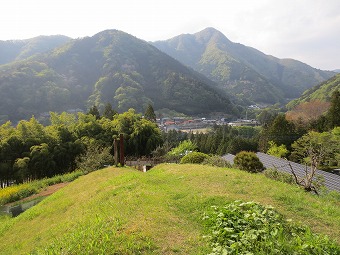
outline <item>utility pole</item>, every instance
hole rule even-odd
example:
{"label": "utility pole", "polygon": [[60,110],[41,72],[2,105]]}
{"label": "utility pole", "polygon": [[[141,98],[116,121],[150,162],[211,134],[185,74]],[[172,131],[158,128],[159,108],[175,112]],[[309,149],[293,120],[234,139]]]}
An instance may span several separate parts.
{"label": "utility pole", "polygon": [[124,138],[123,134],[120,134],[119,137],[114,139],[114,158],[115,164],[117,167],[120,163],[120,166],[124,166],[125,165],[124,148]]}

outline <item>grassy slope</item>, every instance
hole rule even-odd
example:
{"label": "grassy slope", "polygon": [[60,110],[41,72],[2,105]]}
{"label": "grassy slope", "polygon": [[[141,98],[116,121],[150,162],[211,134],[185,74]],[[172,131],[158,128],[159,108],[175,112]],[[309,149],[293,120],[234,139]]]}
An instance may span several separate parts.
{"label": "grassy slope", "polygon": [[59,255],[61,251],[73,246],[73,251],[90,254],[206,254],[209,248],[202,236],[204,235],[204,226],[201,219],[204,212],[210,210],[210,205],[222,205],[226,202],[238,199],[260,202],[265,205],[272,205],[289,218],[307,223],[316,231],[330,236],[340,242],[340,203],[318,198],[306,193],[295,187],[270,180],[261,175],[249,174],[238,170],[192,165],[159,165],[147,173],[138,172],[130,169],[107,168],[79,178],[69,185],[14,219],[0,218],[0,254],[22,254],[36,250],[47,248]]}

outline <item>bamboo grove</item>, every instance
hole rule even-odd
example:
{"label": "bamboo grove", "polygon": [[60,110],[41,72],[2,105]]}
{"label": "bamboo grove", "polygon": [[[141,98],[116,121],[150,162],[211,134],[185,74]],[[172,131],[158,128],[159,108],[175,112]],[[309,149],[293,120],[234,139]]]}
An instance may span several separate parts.
{"label": "bamboo grove", "polygon": [[94,115],[90,114],[79,113],[75,115],[64,112],[60,114],[50,112],[50,125],[44,126],[33,117],[28,121],[22,120],[15,126],[8,122],[0,126],[0,179],[1,186],[6,186],[12,182],[16,183],[53,176],[59,174],[72,171],[76,168],[76,160],[80,155],[84,154],[89,147],[108,148],[113,155],[113,140],[120,134],[124,134],[125,140],[125,149],[127,154],[136,156],[149,155],[155,148],[161,144],[162,138],[160,131],[155,123],[143,118],[132,109],[120,114],[115,114],[111,119],[104,117],[98,118]]}

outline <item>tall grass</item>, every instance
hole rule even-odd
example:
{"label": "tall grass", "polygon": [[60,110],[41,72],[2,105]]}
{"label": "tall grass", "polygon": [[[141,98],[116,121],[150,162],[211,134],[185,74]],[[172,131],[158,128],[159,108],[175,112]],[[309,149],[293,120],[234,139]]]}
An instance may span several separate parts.
{"label": "tall grass", "polygon": [[39,193],[43,188],[59,183],[72,181],[77,178],[83,174],[80,170],[66,174],[62,175],[57,175],[53,177],[34,181],[27,183],[22,184],[14,185],[1,189],[0,190],[0,206],[11,202],[14,202],[27,197],[33,194]]}

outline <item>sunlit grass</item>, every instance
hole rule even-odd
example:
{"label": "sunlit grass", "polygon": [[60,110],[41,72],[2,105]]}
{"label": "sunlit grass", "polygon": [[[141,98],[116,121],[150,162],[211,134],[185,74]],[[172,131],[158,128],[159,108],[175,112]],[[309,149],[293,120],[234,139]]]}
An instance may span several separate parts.
{"label": "sunlit grass", "polygon": [[[0,218],[0,223],[5,223],[0,228],[0,254],[23,254],[31,252],[35,254],[57,254],[61,250],[69,250],[69,254],[79,254],[79,250],[86,254],[207,254],[210,248],[203,236],[206,230],[202,218],[203,214],[213,205],[222,206],[229,202],[240,199],[244,201],[255,201],[265,205],[272,205],[286,217],[308,224],[313,230],[330,236],[340,242],[340,206],[336,200],[329,200],[306,193],[297,187],[271,180],[260,174],[250,174],[239,170],[188,164],[184,165],[164,164],[155,167],[146,173],[127,168],[106,168],[81,177],[16,218]],[[94,239],[92,243],[89,233],[93,233]]]}
{"label": "sunlit grass", "polygon": [[1,189],[0,190],[0,206],[8,203],[17,201],[21,199],[37,193],[46,187],[55,184],[63,182],[67,182],[71,181],[84,174],[80,171],[76,171],[74,172],[62,175],[57,175],[53,177],[39,180],[32,181],[32,182],[14,185]]}

